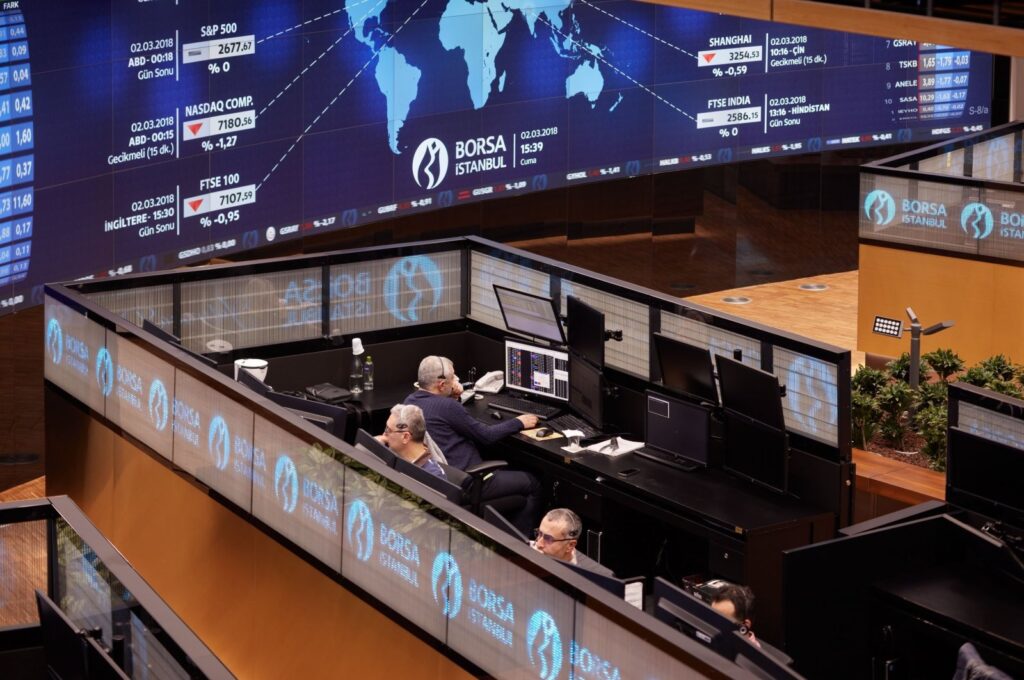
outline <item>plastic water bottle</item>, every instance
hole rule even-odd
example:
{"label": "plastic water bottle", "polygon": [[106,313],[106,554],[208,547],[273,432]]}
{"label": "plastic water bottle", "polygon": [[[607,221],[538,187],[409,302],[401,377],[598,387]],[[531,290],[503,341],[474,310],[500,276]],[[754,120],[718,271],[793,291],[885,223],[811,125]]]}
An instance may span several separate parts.
{"label": "plastic water bottle", "polygon": [[367,355],[363,367],[363,389],[366,391],[372,391],[374,388],[374,367],[372,357],[373,356]]}
{"label": "plastic water bottle", "polygon": [[354,396],[363,392],[363,360],[362,356],[364,352],[361,339],[355,337],[352,341],[352,362],[349,377],[349,390]]}

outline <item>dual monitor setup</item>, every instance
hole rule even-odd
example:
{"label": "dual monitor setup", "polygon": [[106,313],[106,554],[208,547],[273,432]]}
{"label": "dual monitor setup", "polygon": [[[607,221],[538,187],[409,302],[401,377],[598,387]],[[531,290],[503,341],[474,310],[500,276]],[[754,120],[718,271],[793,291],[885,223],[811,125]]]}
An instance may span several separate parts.
{"label": "dual monitor setup", "polygon": [[[638,455],[684,470],[712,467],[711,445],[713,422],[724,422],[722,467],[737,476],[780,493],[787,492],[788,444],[782,405],[782,393],[777,376],[745,364],[738,350],[733,359],[710,351],[660,333],[651,334],[662,378],[661,389],[645,391],[645,446]],[[535,411],[557,412],[557,405],[566,404],[598,433],[604,427],[604,342],[611,334],[605,331],[604,313],[573,296],[567,296],[567,337],[552,299],[494,285],[494,289],[508,331],[547,341],[548,346],[505,339],[505,371],[507,388],[537,402]],[[547,421],[558,430],[559,417]]]}

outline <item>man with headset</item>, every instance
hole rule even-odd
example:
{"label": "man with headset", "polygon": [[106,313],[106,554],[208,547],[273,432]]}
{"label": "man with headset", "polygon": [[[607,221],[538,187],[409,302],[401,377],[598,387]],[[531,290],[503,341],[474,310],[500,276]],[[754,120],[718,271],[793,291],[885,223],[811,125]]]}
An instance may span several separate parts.
{"label": "man with headset", "polygon": [[[537,417],[531,414],[523,415],[492,425],[486,425],[473,418],[462,405],[458,398],[462,391],[451,360],[445,357],[433,355],[424,358],[420,363],[418,371],[418,390],[407,397],[403,403],[418,406],[422,410],[430,436],[443,452],[448,464],[462,470],[482,462],[477,445],[490,445],[506,436],[537,425]],[[523,507],[509,519],[525,533],[534,525],[541,505],[541,493],[539,481],[532,475],[526,472],[510,470],[497,470],[486,479],[482,491],[482,500],[513,496],[523,496]]]}

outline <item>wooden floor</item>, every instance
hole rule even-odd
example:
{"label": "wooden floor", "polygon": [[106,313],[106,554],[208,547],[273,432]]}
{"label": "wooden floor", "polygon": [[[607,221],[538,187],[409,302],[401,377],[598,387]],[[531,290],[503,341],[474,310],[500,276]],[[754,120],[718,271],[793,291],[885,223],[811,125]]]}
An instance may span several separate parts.
{"label": "wooden floor", "polygon": [[[46,521],[35,521],[15,524],[0,525],[0,627],[31,624],[38,622],[34,591],[39,588],[45,592],[47,588],[46,543]],[[0,493],[0,502],[34,499],[45,495],[44,478],[40,477]]]}

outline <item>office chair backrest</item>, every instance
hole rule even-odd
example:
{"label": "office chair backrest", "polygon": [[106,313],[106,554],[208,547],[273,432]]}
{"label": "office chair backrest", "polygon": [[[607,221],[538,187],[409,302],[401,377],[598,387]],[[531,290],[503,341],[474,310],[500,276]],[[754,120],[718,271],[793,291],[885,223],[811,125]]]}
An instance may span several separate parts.
{"label": "office chair backrest", "polygon": [[430,473],[416,465],[396,456],[395,466],[396,470],[422,483],[454,503],[461,504],[463,497],[462,488],[454,483],[436,476]]}
{"label": "office chair backrest", "polygon": [[356,434],[355,441],[356,447],[367,451],[378,457],[389,467],[394,468],[398,458],[396,454],[387,447],[382,444],[371,434],[363,429],[359,429]]}

